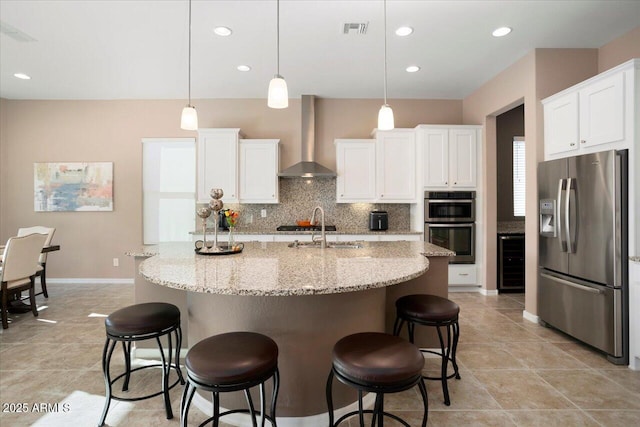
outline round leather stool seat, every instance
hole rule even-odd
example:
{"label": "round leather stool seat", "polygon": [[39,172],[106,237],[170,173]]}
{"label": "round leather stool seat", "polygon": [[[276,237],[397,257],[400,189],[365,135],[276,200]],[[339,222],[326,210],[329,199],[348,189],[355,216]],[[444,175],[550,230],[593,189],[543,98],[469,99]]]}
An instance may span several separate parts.
{"label": "round leather stool seat", "polygon": [[[187,384],[184,389],[181,404],[181,427],[186,427],[191,403],[196,390],[212,392],[213,416],[198,425],[203,426],[211,422],[213,426],[218,426],[221,418],[227,415],[238,413],[248,413],[255,426],[265,427],[265,421],[269,421],[272,427],[277,427],[276,414],[276,402],[279,388],[278,347],[275,341],[269,337],[258,333],[241,331],[225,333],[206,338],[194,345],[188,352],[185,359],[187,371]],[[249,409],[231,409],[220,413],[220,393],[244,391]],[[270,378],[273,379],[273,390],[271,394],[270,414],[266,414],[266,395],[265,384]],[[260,411],[255,410],[249,389],[256,386],[260,387]]]}
{"label": "round leather stool seat", "polygon": [[152,333],[156,333],[171,328],[180,323],[180,311],[175,305],[167,303],[155,302],[149,303],[142,303],[126,307],[118,310],[110,314],[105,321],[105,325],[107,334],[120,337],[124,336],[143,335]]}
{"label": "round leather stool seat", "polygon": [[231,332],[209,337],[199,342],[189,350],[185,362],[190,377],[200,383],[216,385],[237,384],[270,377],[277,365],[278,355],[278,348],[276,343],[269,337],[254,332]]}
{"label": "round leather stool seat", "polygon": [[[167,419],[173,418],[173,412],[171,406],[169,391],[179,384],[185,384],[179,364],[179,355],[182,344],[181,318],[179,308],[172,304],[160,302],[152,302],[132,305],[118,310],[110,314],[105,320],[106,339],[102,359],[102,365],[106,388],[106,399],[104,408],[98,426],[104,425],[111,401],[115,400],[132,402],[163,395]],[[134,372],[145,369],[154,369],[158,367],[162,368],[162,386],[160,391],[143,396],[135,396],[117,395],[113,393],[113,385],[123,377],[122,391],[128,391],[131,376]],[[131,351],[132,343],[145,340],[153,340],[157,343],[160,359],[159,363],[146,364],[133,368],[131,362]],[[122,343],[125,366],[124,372],[114,378],[111,377],[110,362],[117,343]],[[177,378],[173,383],[169,384],[169,376],[172,369],[177,373]],[[164,337],[166,345],[160,340]]]}
{"label": "round leather stool seat", "polygon": [[333,364],[337,373],[353,382],[371,386],[384,386],[411,381],[420,376],[424,363],[424,358],[416,346],[398,337],[382,333],[368,332],[351,335],[343,338],[336,343],[333,350]]}
{"label": "round leather stool seat", "polygon": [[413,295],[409,295],[399,298],[396,302],[396,307],[399,315],[405,317],[409,317],[429,322],[439,322],[452,320],[458,317],[460,310],[459,306],[454,302],[448,299],[434,295],[422,294],[417,294]]}
{"label": "round leather stool seat", "polygon": [[[326,393],[330,427],[337,427],[351,417],[357,415],[361,426],[364,426],[364,414],[369,413],[373,415],[371,425],[383,426],[383,418],[389,418],[406,427],[413,427],[397,415],[384,410],[384,394],[402,392],[418,386],[422,397],[424,410],[421,427],[426,427],[428,415],[427,391],[423,381],[422,372],[425,363],[423,355],[415,345],[397,336],[376,332],[364,332],[349,335],[341,339],[334,345],[332,357],[332,367],[327,380]],[[342,415],[334,422],[333,393],[333,381],[334,377],[344,384],[356,389],[358,393],[358,409]],[[373,409],[364,409],[363,400],[363,392],[375,393],[375,401]]]}
{"label": "round leather stool seat", "polygon": [[[394,335],[399,336],[405,321],[408,325],[409,342],[414,342],[414,335],[415,325],[427,326],[436,328],[440,345],[440,351],[425,349],[420,350],[425,353],[431,353],[441,357],[441,373],[439,377],[424,377],[425,379],[442,381],[442,385],[445,405],[450,406],[450,401],[447,380],[451,378],[461,379],[456,359],[456,351],[459,338],[459,326],[458,322],[460,310],[458,304],[446,298],[434,295],[424,294],[413,294],[404,296],[396,300],[396,320],[394,326]],[[450,360],[454,370],[453,374],[448,374],[448,366]],[[443,328],[446,332],[446,342],[443,336]]]}

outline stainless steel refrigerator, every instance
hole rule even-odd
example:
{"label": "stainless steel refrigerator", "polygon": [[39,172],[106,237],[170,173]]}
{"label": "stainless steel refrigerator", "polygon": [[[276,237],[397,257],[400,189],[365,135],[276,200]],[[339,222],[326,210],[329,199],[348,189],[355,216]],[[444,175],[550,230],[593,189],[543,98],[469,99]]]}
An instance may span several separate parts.
{"label": "stainless steel refrigerator", "polygon": [[627,193],[627,150],[603,152],[544,162],[538,164],[539,221],[539,255],[538,314],[542,321],[606,353],[609,360],[617,364],[628,364],[628,318]]}

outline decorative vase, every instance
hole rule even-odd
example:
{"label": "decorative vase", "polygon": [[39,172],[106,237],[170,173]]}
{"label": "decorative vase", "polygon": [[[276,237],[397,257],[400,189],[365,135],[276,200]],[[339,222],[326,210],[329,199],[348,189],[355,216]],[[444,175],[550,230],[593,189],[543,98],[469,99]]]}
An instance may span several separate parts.
{"label": "decorative vase", "polygon": [[233,250],[233,248],[235,245],[234,235],[233,232],[234,228],[233,227],[229,227],[228,242],[228,248],[229,250]]}

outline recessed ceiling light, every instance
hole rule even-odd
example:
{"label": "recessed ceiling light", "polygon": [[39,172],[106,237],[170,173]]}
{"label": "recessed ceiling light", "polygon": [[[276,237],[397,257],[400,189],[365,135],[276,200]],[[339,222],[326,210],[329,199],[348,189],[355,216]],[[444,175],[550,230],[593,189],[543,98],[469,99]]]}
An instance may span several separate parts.
{"label": "recessed ceiling light", "polygon": [[502,37],[510,33],[513,30],[509,27],[500,27],[493,31],[492,34],[495,37]]}
{"label": "recessed ceiling light", "polygon": [[416,72],[420,70],[420,67],[415,65],[411,65],[413,66],[408,66],[406,69],[407,72],[412,73]]}
{"label": "recessed ceiling light", "polygon": [[232,30],[230,28],[222,26],[214,28],[214,33],[217,35],[225,37],[230,35],[232,34]]}
{"label": "recessed ceiling light", "polygon": [[400,27],[395,31],[396,35],[403,37],[412,34],[413,30],[413,28],[406,26],[402,26],[404,27]]}
{"label": "recessed ceiling light", "polygon": [[250,71],[251,69],[251,67],[247,65],[239,65],[238,67],[237,65],[237,70],[244,72]]}
{"label": "recessed ceiling light", "polygon": [[23,73],[15,73],[14,76],[15,77],[20,79],[27,80],[31,79],[31,77]]}

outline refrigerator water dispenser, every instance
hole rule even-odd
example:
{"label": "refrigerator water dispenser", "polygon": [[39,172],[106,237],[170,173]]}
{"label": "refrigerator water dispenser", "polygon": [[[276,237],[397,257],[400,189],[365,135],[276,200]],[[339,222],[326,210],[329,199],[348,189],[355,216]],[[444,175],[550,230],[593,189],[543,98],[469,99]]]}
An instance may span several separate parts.
{"label": "refrigerator water dispenser", "polygon": [[539,215],[540,217],[540,235],[546,237],[557,237],[556,228],[556,200],[552,199],[544,199],[540,201]]}

